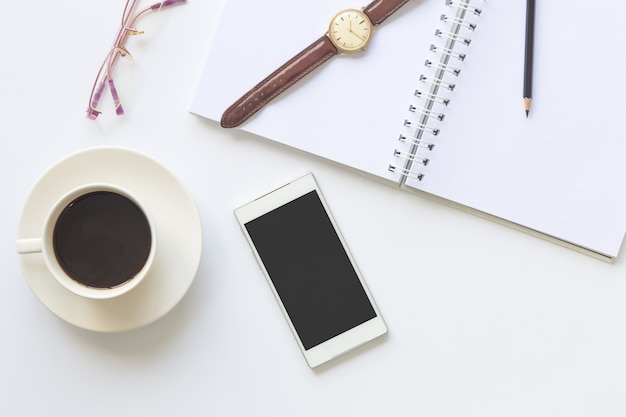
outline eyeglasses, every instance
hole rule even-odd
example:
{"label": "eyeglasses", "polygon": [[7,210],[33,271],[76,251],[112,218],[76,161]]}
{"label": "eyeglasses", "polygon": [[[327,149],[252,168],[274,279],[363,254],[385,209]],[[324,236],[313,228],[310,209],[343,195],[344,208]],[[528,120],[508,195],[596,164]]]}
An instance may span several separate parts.
{"label": "eyeglasses", "polygon": [[87,118],[94,120],[102,113],[98,107],[106,86],[110,91],[116,114],[120,115],[124,114],[124,110],[121,104],[120,97],[113,78],[113,72],[119,57],[132,61],[132,56],[125,46],[127,40],[129,36],[143,34],[144,32],[140,31],[135,28],[138,21],[145,15],[152,12],[159,11],[163,8],[186,3],[186,0],[166,0],[158,2],[139,10],[135,12],[139,0],[127,0],[122,17],[121,25],[118,31],[113,45],[102,64],[92,87],[89,103],[87,110]]}

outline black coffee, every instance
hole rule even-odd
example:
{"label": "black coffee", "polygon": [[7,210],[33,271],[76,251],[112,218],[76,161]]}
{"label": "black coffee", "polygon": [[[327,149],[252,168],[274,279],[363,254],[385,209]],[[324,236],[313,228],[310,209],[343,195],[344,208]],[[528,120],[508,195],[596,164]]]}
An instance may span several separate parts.
{"label": "black coffee", "polygon": [[83,285],[98,288],[111,288],[122,284],[133,278],[142,268],[148,259],[152,239],[148,221],[142,210],[132,201],[117,193],[105,191],[97,191],[80,196],[66,207],[57,219],[53,236],[53,246],[57,260],[67,275]]}

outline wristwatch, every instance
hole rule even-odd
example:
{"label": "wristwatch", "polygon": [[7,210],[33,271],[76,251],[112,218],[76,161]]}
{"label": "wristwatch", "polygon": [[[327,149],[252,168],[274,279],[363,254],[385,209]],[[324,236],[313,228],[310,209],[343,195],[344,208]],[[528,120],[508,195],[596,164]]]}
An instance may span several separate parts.
{"label": "wristwatch", "polygon": [[269,102],[306,75],[334,56],[341,52],[352,52],[359,51],[365,48],[369,42],[374,28],[410,0],[375,0],[361,10],[355,9],[347,9],[339,12],[332,19],[329,26],[328,32],[314,42],[251,89],[227,109],[221,117],[221,127],[230,128],[238,126],[258,111]]}

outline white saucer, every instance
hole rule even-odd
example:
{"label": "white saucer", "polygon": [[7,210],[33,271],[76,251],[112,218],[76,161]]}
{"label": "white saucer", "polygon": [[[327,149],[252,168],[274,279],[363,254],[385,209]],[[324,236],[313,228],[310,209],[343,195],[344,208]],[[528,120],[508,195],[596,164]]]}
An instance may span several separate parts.
{"label": "white saucer", "polygon": [[56,200],[74,187],[93,182],[118,184],[137,195],[150,209],[155,221],[159,243],[153,267],[149,275],[133,290],[117,298],[105,300],[90,300],[69,292],[50,274],[40,253],[19,255],[22,269],[28,283],[40,301],[59,317],[79,327],[100,332],[114,332],[130,330],[155,321],[171,310],[183,297],[193,281],[201,258],[202,240],[202,229],[196,206],[180,182],[162,165],[144,154],[127,149],[114,147],[99,147],[82,151],[69,156],[53,166],[39,179],[26,200],[20,219],[17,238],[40,237],[45,216]]}

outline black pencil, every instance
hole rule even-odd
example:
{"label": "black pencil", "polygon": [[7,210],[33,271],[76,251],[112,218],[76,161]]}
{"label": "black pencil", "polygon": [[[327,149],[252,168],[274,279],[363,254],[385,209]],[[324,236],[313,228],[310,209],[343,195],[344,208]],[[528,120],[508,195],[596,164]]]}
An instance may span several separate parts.
{"label": "black pencil", "polygon": [[532,100],[532,88],[533,66],[533,56],[534,34],[535,6],[535,0],[527,0],[525,46],[524,70],[523,99],[526,115],[528,118]]}

